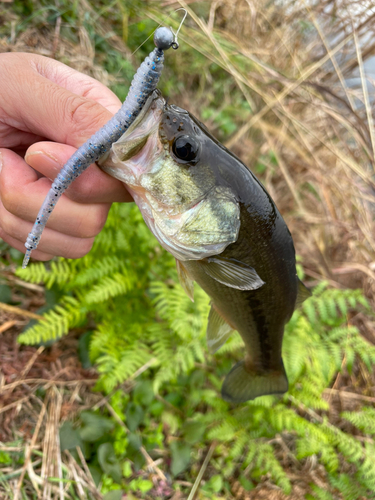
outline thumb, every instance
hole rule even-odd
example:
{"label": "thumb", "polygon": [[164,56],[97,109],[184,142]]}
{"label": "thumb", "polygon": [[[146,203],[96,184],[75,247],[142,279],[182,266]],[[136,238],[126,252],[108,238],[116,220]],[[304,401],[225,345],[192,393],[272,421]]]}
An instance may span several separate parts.
{"label": "thumb", "polygon": [[121,104],[118,98],[106,87],[92,78],[78,72],[61,63],[45,57],[31,54],[14,54],[9,54],[8,64],[4,65],[8,73],[5,77],[8,81],[3,93],[4,85],[0,76],[2,92],[1,105],[2,111],[17,123],[18,128],[47,138],[54,141],[76,147],[81,145],[111,118]]}

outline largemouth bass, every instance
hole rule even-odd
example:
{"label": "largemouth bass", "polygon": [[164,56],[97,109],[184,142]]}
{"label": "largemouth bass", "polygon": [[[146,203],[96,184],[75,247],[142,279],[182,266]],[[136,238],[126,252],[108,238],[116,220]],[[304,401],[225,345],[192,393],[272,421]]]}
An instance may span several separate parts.
{"label": "largemouth bass", "polygon": [[104,171],[125,183],[142,213],[145,222],[163,247],[175,257],[180,281],[188,295],[193,301],[193,282],[197,282],[213,300],[208,320],[207,341],[210,351],[214,352],[226,342],[233,330],[237,330],[243,339],[246,349],[245,359],[234,366],[225,379],[221,393],[225,400],[236,403],[250,400],[262,395],[284,393],[289,388],[281,354],[284,329],[295,308],[309,293],[296,275],[295,251],[291,235],[275,204],[263,186],[246,166],[211,135],[203,124],[186,111],[176,106],[167,104],[157,90],[149,99],[135,122],[113,146],[109,154],[99,162]]}

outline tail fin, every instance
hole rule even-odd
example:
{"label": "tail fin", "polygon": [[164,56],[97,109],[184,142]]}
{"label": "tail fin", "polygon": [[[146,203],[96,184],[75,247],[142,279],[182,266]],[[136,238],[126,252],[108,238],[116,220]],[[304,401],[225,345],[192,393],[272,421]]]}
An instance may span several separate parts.
{"label": "tail fin", "polygon": [[271,371],[267,373],[256,374],[256,372],[250,373],[245,370],[245,361],[239,361],[231,370],[228,374],[223,384],[221,393],[224,400],[233,403],[239,403],[254,399],[260,396],[265,395],[285,393],[288,389],[288,382],[283,364],[281,364],[281,369],[277,371]]}

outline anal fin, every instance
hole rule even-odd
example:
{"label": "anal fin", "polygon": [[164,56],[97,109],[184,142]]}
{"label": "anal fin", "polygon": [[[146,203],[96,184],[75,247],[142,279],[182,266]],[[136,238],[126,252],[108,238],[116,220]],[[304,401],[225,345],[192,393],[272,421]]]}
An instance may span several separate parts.
{"label": "anal fin", "polygon": [[207,344],[209,352],[213,354],[227,341],[233,331],[232,327],[224,320],[212,305],[208,318],[207,335]]}
{"label": "anal fin", "polygon": [[195,280],[191,279],[182,263],[177,259],[176,258],[176,263],[177,271],[180,283],[182,287],[193,303],[194,301],[194,281]]}
{"label": "anal fin", "polygon": [[276,370],[262,373],[248,372],[246,369],[245,361],[240,361],[230,371],[224,381],[221,392],[224,400],[233,403],[240,403],[252,400],[259,396],[285,393],[288,389],[288,382],[283,364],[281,364],[280,370]]}
{"label": "anal fin", "polygon": [[304,285],[302,281],[297,278],[298,279],[298,283],[297,296],[295,308],[299,307],[302,303],[312,295],[311,291]]}

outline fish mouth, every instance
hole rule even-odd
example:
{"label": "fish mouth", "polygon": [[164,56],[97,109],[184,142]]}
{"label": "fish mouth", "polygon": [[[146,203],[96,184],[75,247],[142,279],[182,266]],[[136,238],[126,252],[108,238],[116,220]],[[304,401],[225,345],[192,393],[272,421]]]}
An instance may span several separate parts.
{"label": "fish mouth", "polygon": [[136,189],[140,183],[140,178],[161,155],[163,148],[158,137],[159,126],[166,103],[165,99],[161,95],[160,91],[155,90],[147,100],[140,113],[132,124],[120,138],[119,140],[112,144],[110,151],[100,159],[98,163],[101,169],[113,177],[127,184],[130,189]]}

